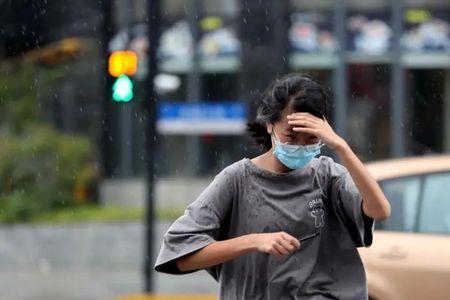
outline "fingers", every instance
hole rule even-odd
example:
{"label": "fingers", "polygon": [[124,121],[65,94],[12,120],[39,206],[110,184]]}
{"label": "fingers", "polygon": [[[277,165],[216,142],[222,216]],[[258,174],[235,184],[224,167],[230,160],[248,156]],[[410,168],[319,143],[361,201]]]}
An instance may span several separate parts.
{"label": "fingers", "polygon": [[325,124],[324,120],[318,118],[314,116],[307,114],[301,114],[303,115],[292,116],[288,116],[288,124],[293,127],[292,128],[293,131],[299,131],[295,129],[302,128],[308,128],[318,130]]}
{"label": "fingers", "polygon": [[278,256],[281,256],[286,255],[290,253],[290,251],[284,247],[285,246],[280,243],[276,243],[274,246],[274,247],[279,254],[281,254]]}
{"label": "fingers", "polygon": [[298,119],[296,120],[289,120],[288,123],[291,126],[311,127],[313,127],[321,124],[319,124],[314,121],[309,120],[305,119]]}
{"label": "fingers", "polygon": [[298,239],[284,232],[282,232],[282,237],[297,249],[300,247],[300,243]]}
{"label": "fingers", "polygon": [[299,240],[297,238],[291,237],[289,241],[294,247],[296,251],[297,250],[299,249],[301,244]]}
{"label": "fingers", "polygon": [[275,256],[282,257],[288,255],[295,251],[300,247],[300,243],[297,239],[290,235],[284,232],[276,232],[278,233],[265,234],[262,236],[266,239],[265,245],[262,251],[272,255],[277,255]]}
{"label": "fingers", "polygon": [[277,241],[277,249],[282,255],[286,255],[291,253],[295,251],[299,248],[300,244],[298,240],[290,235],[284,232],[280,232],[280,237]]}
{"label": "fingers", "polygon": [[308,120],[315,123],[320,123],[324,121],[324,120],[313,115],[309,113],[294,113],[292,114],[287,116],[288,121],[295,120]]}
{"label": "fingers", "polygon": [[269,255],[274,255],[279,257],[283,256],[282,254],[275,245],[273,246],[266,251],[266,253],[271,254]]}
{"label": "fingers", "polygon": [[318,136],[319,130],[311,128],[301,127],[294,127],[292,130],[296,132],[306,133],[316,136]]}
{"label": "fingers", "polygon": [[285,250],[286,248],[287,254],[288,254],[293,252],[298,249],[288,241],[284,240],[280,243],[284,248]]}

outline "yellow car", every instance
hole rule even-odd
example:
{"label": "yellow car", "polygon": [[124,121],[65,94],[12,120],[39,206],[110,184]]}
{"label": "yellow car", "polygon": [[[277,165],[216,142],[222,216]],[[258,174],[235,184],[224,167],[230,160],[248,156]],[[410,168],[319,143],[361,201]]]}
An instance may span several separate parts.
{"label": "yellow car", "polygon": [[450,299],[450,155],[440,155],[380,161],[367,164],[368,169],[381,186],[391,204],[392,212],[390,219],[376,223],[373,245],[369,248],[360,248],[360,254],[365,266],[368,281],[370,298],[379,300]]}

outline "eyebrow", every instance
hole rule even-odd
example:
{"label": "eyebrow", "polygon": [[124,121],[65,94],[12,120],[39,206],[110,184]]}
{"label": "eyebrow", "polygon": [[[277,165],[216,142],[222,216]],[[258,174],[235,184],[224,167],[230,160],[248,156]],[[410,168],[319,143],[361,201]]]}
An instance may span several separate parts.
{"label": "eyebrow", "polygon": [[294,131],[292,129],[290,130],[284,131],[282,132],[286,135],[292,135],[296,136],[300,133]]}
{"label": "eyebrow", "polygon": [[[281,133],[287,136],[292,135],[296,137],[301,133],[299,132],[293,131],[291,126],[289,129],[282,129]],[[308,137],[306,138],[311,139],[318,139],[318,137],[310,134],[306,136]]]}

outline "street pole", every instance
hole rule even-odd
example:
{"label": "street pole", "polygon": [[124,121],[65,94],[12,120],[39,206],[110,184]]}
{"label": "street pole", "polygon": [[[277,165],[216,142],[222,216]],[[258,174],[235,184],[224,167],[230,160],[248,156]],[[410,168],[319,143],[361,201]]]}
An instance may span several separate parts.
{"label": "street pole", "polygon": [[112,140],[113,132],[112,126],[111,107],[112,106],[111,93],[112,80],[110,76],[108,76],[108,57],[109,55],[108,44],[111,38],[113,29],[112,26],[112,12],[111,14],[112,5],[110,0],[102,0],[102,6],[103,14],[102,18],[103,22],[102,31],[102,43],[101,56],[103,60],[102,68],[105,75],[104,79],[104,94],[102,106],[101,125],[101,143],[100,147],[101,155],[101,162],[102,169],[106,177],[110,177],[113,173],[115,162],[115,154],[112,149],[113,144]]}
{"label": "street pole", "polygon": [[346,8],[343,0],[336,0],[334,7],[335,12],[334,15],[334,33],[337,39],[339,45],[337,51],[338,63],[333,72],[334,100],[335,105],[333,111],[334,127],[337,133],[344,138],[348,138],[347,127],[347,112],[348,108],[347,91],[347,72],[345,60],[345,49],[346,37],[345,28]]}
{"label": "street pole", "polygon": [[154,158],[156,142],[156,113],[157,95],[154,88],[154,78],[158,72],[157,55],[157,51],[159,42],[160,30],[160,0],[148,0],[148,38],[149,42],[148,59],[148,73],[144,90],[144,106],[146,114],[145,123],[145,147],[147,170],[147,198],[145,236],[144,269],[145,283],[145,292],[149,293],[153,291],[153,242],[152,244],[154,229]]}
{"label": "street pole", "polygon": [[261,94],[275,77],[284,74],[288,71],[288,67],[287,60],[289,52],[288,27],[289,27],[288,8],[288,1],[275,1],[271,0],[255,1],[240,0],[241,9],[239,27],[240,39],[242,42],[242,66],[240,72],[240,97],[246,101],[248,105],[250,113],[249,118],[252,121],[256,115],[257,102]]}
{"label": "street pole", "polygon": [[391,154],[390,152],[391,157],[401,157],[405,155],[404,115],[405,103],[404,84],[405,86],[404,70],[401,61],[401,46],[400,42],[403,29],[403,1],[399,0],[392,2],[393,38],[393,60],[391,68],[391,104],[390,108],[391,112],[390,127],[391,134],[390,136]]}
{"label": "street pole", "polygon": [[[199,19],[204,16],[201,10],[202,6],[199,0],[188,0],[188,20],[192,35],[193,50],[192,67],[188,73],[187,98],[187,102],[192,103],[197,103],[201,101],[202,94],[201,92],[202,88],[201,61],[200,52],[198,51],[198,47],[200,38]],[[200,156],[200,139],[199,135],[192,135],[187,137],[189,142],[189,146],[187,150],[188,159],[190,162],[189,169],[190,167],[190,174],[193,176],[197,175],[198,166],[200,162],[197,160]]]}
{"label": "street pole", "polygon": [[[129,178],[134,175],[133,166],[133,148],[134,144],[133,137],[133,108],[135,100],[127,103],[121,103],[117,105],[119,117],[119,135],[120,147],[119,173],[121,178]],[[119,1],[120,8],[119,9],[122,13],[117,21],[119,24],[119,28],[127,30],[128,39],[124,50],[128,49],[129,45],[129,35],[132,22],[134,16],[131,9],[132,5],[132,0],[127,0],[125,1]]]}

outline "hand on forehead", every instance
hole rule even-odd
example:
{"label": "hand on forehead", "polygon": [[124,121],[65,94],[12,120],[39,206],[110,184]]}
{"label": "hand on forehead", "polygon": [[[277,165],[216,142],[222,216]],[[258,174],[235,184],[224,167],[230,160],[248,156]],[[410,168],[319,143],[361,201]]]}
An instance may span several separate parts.
{"label": "hand on forehead", "polygon": [[299,119],[303,119],[313,121],[322,120],[308,113],[297,112],[289,110],[285,110],[281,115],[279,120],[273,124],[273,126],[269,129],[269,133],[271,133],[273,129],[282,142],[289,142],[295,144],[303,144],[301,145],[317,143],[319,138],[311,134],[305,133],[300,133],[296,131],[292,131],[295,126],[288,123],[292,118]]}
{"label": "hand on forehead", "polygon": [[276,123],[276,127],[280,127],[282,130],[286,132],[286,133],[291,132],[298,134],[299,133],[292,130],[292,128],[296,126],[294,125],[289,124],[289,121],[296,120],[301,120],[308,121],[312,122],[323,121],[323,120],[307,112],[297,112],[291,109],[286,109],[281,112],[280,119]]}

